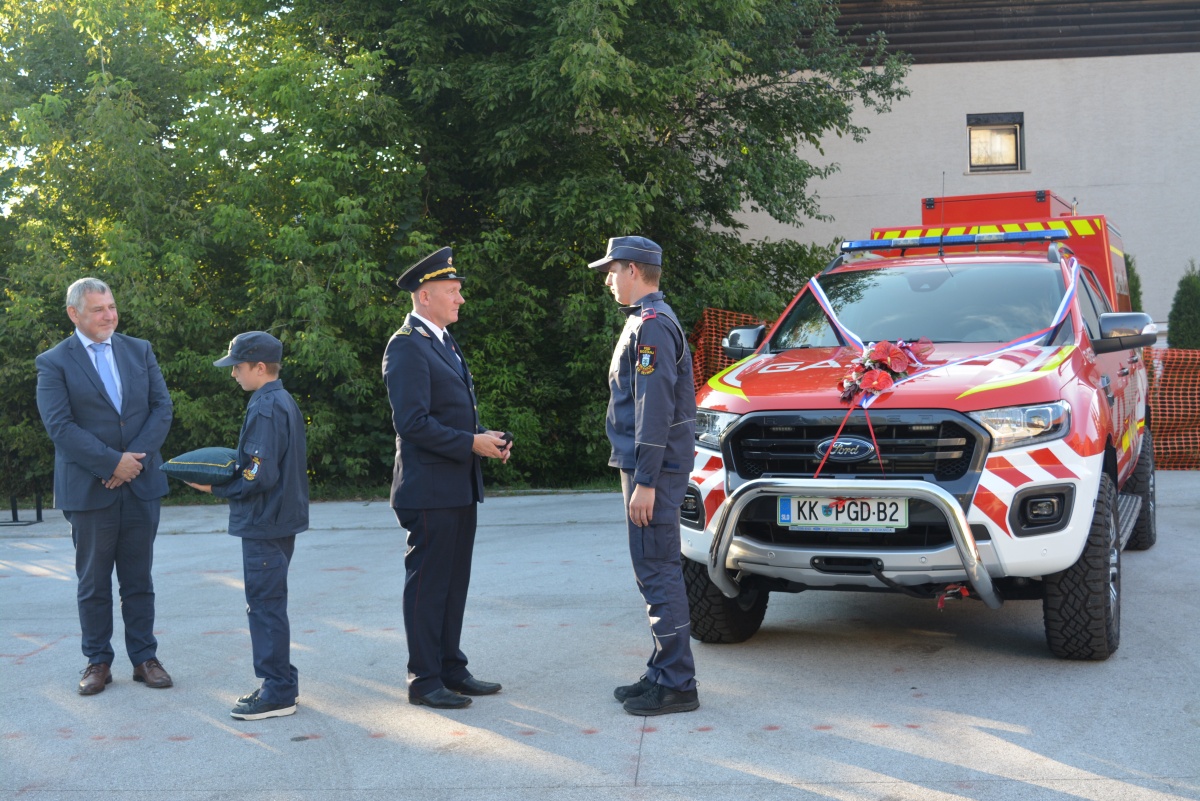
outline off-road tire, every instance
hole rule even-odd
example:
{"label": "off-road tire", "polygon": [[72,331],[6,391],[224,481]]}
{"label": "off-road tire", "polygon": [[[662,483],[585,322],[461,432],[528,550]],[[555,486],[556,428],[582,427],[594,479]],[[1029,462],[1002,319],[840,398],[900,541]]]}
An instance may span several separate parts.
{"label": "off-road tire", "polygon": [[709,577],[706,565],[684,558],[682,562],[684,578],[688,596],[692,638],[705,643],[737,643],[745,641],[755,634],[761,626],[767,606],[769,591],[754,589],[744,590],[740,596],[732,599],[725,596]]}
{"label": "off-road tire", "polygon": [[1147,550],[1155,544],[1157,539],[1156,520],[1156,492],[1155,469],[1152,434],[1147,428],[1143,433],[1142,449],[1135,471],[1126,484],[1125,491],[1141,498],[1142,504],[1131,535],[1125,547],[1130,550]]}
{"label": "off-road tire", "polygon": [[1106,474],[1101,476],[1093,517],[1084,550],[1077,562],[1066,570],[1047,576],[1044,580],[1045,593],[1043,601],[1044,624],[1049,648],[1057,657],[1075,660],[1105,660],[1119,647],[1120,624],[1120,551],[1115,512],[1115,489],[1111,478]]}

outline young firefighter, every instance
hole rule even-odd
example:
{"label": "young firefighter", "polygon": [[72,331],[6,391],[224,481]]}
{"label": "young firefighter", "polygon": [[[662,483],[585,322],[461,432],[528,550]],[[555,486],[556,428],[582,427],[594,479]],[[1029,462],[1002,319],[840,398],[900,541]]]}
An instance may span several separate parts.
{"label": "young firefighter", "polygon": [[245,590],[255,673],[262,681],[260,688],[238,699],[230,714],[235,719],[254,720],[295,714],[298,691],[298,671],[290,662],[290,631],[287,610],[287,576],[297,534],[309,528],[309,506],[304,419],[291,395],[285,390],[279,378],[283,344],[269,333],[253,331],[237,335],[230,343],[227,356],[214,362],[214,366],[231,367],[231,375],[244,391],[252,392],[239,438],[238,456],[241,469],[231,482],[218,486],[190,484],[195,488],[230,500],[229,533],[242,539]]}

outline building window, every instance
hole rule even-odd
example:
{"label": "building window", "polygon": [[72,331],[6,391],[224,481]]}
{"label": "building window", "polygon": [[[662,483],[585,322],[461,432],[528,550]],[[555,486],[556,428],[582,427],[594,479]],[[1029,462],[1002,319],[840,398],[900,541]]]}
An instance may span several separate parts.
{"label": "building window", "polygon": [[969,140],[969,172],[989,172],[1020,171],[1025,169],[1023,132],[1024,128],[1022,111],[1017,113],[967,114],[967,124]]}

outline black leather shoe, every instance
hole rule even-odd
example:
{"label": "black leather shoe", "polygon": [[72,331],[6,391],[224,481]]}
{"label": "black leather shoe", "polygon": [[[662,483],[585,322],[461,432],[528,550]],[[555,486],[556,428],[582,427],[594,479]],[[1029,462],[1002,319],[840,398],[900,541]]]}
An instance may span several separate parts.
{"label": "black leather shoe", "polygon": [[480,696],[493,694],[499,692],[502,688],[501,683],[490,682],[479,680],[472,676],[468,676],[465,680],[456,684],[447,682],[446,687],[450,690],[463,695],[474,696]]}
{"label": "black leather shoe", "polygon": [[655,684],[643,675],[636,684],[620,686],[614,689],[614,696],[618,701],[623,703],[630,698],[642,695]]}
{"label": "black leather shoe", "polygon": [[638,716],[649,716],[692,711],[699,707],[698,694],[696,690],[674,690],[655,683],[643,694],[628,698],[622,706],[628,714]]}
{"label": "black leather shoe", "polygon": [[451,691],[445,688],[439,688],[425,695],[409,694],[409,704],[426,706],[443,709],[457,709],[466,707],[472,703],[472,699]]}

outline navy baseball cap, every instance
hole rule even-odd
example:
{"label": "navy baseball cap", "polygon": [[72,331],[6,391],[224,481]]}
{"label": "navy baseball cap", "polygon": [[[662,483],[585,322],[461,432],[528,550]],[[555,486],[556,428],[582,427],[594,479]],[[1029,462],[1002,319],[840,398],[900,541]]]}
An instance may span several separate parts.
{"label": "navy baseball cap", "polygon": [[658,244],[647,238],[639,236],[623,236],[609,239],[607,251],[604,257],[596,261],[591,262],[588,266],[593,269],[607,271],[608,264],[616,260],[626,260],[644,264],[661,266],[662,260],[662,249]]}
{"label": "navy baseball cap", "polygon": [[254,363],[278,363],[282,362],[283,347],[281,342],[269,333],[258,331],[240,333],[230,342],[227,356],[213,362],[214,366],[229,367],[243,362]]}
{"label": "navy baseball cap", "polygon": [[465,281],[464,277],[457,274],[453,266],[452,247],[445,247],[422,259],[407,269],[396,281],[398,287],[411,293],[417,291],[422,284],[429,281],[450,280]]}

